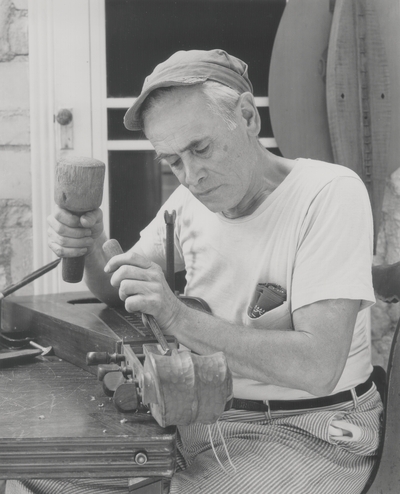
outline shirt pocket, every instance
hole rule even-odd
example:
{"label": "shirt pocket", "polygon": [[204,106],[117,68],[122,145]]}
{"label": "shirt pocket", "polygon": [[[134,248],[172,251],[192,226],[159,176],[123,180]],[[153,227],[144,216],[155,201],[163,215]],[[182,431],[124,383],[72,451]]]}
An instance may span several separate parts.
{"label": "shirt pocket", "polygon": [[265,313],[261,316],[256,318],[252,318],[246,314],[246,325],[254,328],[261,329],[288,330],[293,330],[292,316],[289,310],[289,306],[288,302],[284,302],[284,303],[277,307]]}

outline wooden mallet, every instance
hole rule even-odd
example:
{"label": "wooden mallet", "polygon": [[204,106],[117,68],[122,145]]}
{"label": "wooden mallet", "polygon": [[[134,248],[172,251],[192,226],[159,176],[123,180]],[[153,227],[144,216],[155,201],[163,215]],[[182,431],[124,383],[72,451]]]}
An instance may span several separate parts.
{"label": "wooden mallet", "polygon": [[[75,156],[63,159],[57,162],[55,172],[55,183],[54,198],[57,205],[62,208],[67,210],[76,215],[80,216],[99,207],[102,201],[105,170],[105,164],[97,159],[91,158]],[[63,258],[62,267],[62,276],[64,281],[72,283],[77,283],[81,281],[83,277],[84,265],[84,256],[72,258]]]}

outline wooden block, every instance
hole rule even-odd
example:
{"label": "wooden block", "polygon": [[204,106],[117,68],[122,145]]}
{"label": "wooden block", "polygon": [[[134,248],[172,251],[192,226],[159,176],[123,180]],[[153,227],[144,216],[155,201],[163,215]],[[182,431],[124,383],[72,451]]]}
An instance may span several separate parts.
{"label": "wooden block", "polygon": [[389,69],[374,0],[336,0],[329,44],[327,71],[327,102],[329,126],[335,161],[354,170],[363,180],[369,192],[374,216],[375,240],[379,231],[382,205],[388,170],[388,151],[391,117],[391,101],[389,87]]}

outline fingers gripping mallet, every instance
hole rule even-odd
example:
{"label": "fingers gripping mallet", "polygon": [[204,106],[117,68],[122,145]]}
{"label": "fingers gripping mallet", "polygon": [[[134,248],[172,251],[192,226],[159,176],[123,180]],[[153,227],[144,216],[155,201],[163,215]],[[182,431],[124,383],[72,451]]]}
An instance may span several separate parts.
{"label": "fingers gripping mallet", "polygon": [[[54,198],[57,205],[62,208],[67,210],[76,215],[80,216],[99,207],[102,201],[105,170],[105,164],[102,162],[93,158],[79,157],[73,157],[60,160],[56,165],[55,174],[55,183]],[[64,281],[72,283],[77,283],[81,281],[83,277],[84,265],[84,256],[72,258],[63,258],[62,267],[62,276]]]}

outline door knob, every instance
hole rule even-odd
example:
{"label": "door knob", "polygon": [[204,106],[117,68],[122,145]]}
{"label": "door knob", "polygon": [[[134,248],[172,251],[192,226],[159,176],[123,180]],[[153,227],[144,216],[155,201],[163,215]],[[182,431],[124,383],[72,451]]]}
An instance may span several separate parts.
{"label": "door knob", "polygon": [[59,124],[63,126],[67,125],[71,123],[73,119],[73,115],[70,109],[60,109],[57,114],[56,119]]}
{"label": "door knob", "polygon": [[58,123],[57,130],[58,140],[57,145],[60,150],[69,150],[73,149],[73,114],[72,109],[62,108],[64,109],[60,109],[55,117],[56,122]]}

